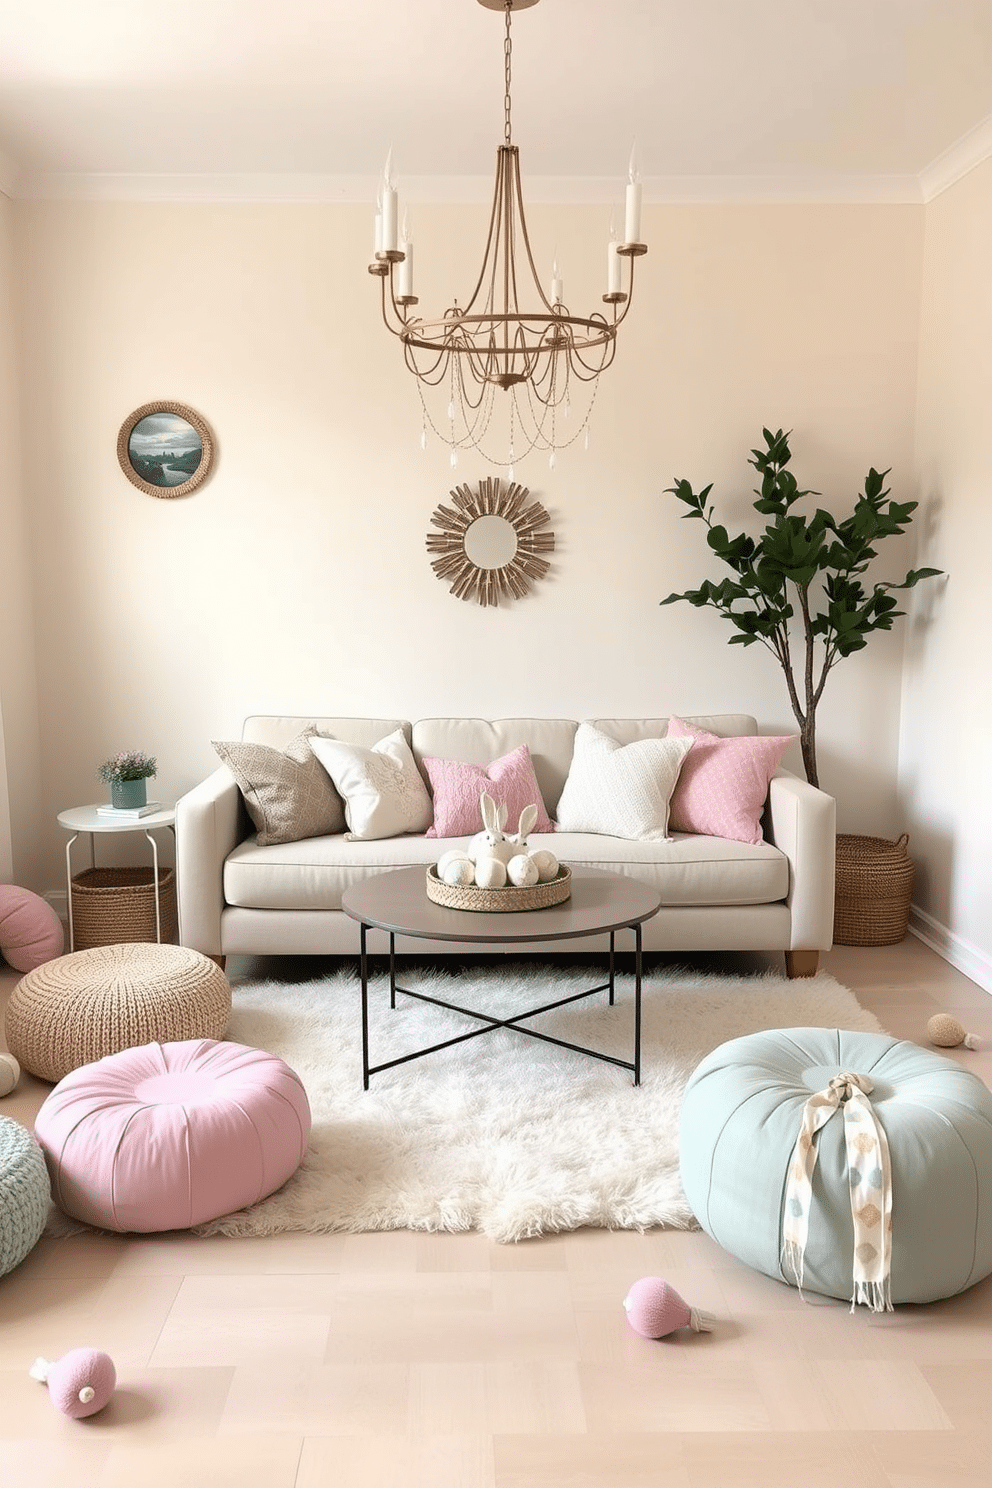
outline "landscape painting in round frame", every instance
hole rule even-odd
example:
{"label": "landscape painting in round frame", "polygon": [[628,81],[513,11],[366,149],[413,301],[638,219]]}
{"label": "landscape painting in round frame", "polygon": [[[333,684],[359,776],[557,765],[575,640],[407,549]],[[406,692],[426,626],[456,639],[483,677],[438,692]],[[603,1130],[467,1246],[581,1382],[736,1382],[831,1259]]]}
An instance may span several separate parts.
{"label": "landscape painting in round frame", "polygon": [[205,421],[195,411],[183,404],[171,402],[158,402],[144,405],[132,413],[122,426],[118,438],[118,459],[125,474],[132,483],[148,494],[163,498],[186,495],[202,483],[209,471],[213,452],[212,438]]}

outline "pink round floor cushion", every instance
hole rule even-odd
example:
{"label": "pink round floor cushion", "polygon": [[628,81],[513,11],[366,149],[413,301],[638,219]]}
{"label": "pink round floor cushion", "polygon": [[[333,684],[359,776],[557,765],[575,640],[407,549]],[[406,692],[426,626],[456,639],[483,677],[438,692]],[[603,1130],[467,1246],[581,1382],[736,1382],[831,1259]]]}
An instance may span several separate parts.
{"label": "pink round floor cushion", "polygon": [[227,1041],[191,1040],[130,1048],[74,1070],[53,1089],[38,1113],[34,1131],[48,1164],[53,1200],[66,1214],[101,1229],[144,1233],[188,1228],[250,1206],[281,1187],[298,1168],[305,1154],[311,1127],[310,1105],[299,1077],[281,1059],[259,1050]]}
{"label": "pink round floor cushion", "polygon": [[61,921],[49,903],[37,894],[14,885],[0,883],[0,952],[13,969],[25,973],[61,955],[64,949],[64,933]]}

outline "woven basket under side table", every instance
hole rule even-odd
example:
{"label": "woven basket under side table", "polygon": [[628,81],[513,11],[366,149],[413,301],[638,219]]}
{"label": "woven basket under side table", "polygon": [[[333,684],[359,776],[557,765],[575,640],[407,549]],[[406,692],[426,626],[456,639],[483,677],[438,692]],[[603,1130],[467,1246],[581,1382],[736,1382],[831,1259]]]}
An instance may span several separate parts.
{"label": "woven basket under side table", "polygon": [[894,944],[904,939],[907,932],[915,866],[907,852],[908,838],[905,834],[895,841],[856,834],[838,834],[836,841],[834,940],[835,944],[851,946],[880,946]]}
{"label": "woven basket under side table", "polygon": [[[156,941],[155,887],[153,870],[149,868],[106,867],[85,869],[72,877],[72,902],[74,950],[80,950],[122,943]],[[177,926],[175,879],[174,868],[159,869],[159,899],[162,942],[167,942],[174,938]]]}

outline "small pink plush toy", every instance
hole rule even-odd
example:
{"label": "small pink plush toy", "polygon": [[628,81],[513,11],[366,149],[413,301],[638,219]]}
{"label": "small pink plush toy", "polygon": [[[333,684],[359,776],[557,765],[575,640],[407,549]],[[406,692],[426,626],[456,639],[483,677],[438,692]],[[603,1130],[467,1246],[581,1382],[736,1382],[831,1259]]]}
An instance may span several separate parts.
{"label": "small pink plush toy", "polygon": [[690,1307],[668,1283],[658,1277],[643,1277],[632,1285],[623,1304],[631,1327],[645,1338],[658,1339],[679,1329],[690,1327],[695,1331],[711,1332],[715,1316]]}
{"label": "small pink plush toy", "polygon": [[63,1414],[75,1420],[92,1415],[104,1408],[112,1397],[116,1383],[116,1371],[112,1360],[106,1352],[90,1347],[72,1349],[59,1360],[51,1362],[39,1357],[30,1368],[29,1373],[32,1378],[48,1384],[52,1404]]}

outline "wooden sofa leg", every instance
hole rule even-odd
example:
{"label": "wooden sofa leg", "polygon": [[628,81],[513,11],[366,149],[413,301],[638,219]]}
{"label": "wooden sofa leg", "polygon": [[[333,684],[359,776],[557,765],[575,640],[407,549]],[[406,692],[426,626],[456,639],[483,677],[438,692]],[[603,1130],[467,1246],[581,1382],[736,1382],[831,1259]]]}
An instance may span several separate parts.
{"label": "wooden sofa leg", "polygon": [[209,959],[215,963],[222,971],[225,970],[226,962],[226,956],[222,955],[215,955],[207,953]]}
{"label": "wooden sofa leg", "polygon": [[819,952],[814,950],[785,951],[787,976],[791,979],[813,977],[817,975],[819,963]]}

